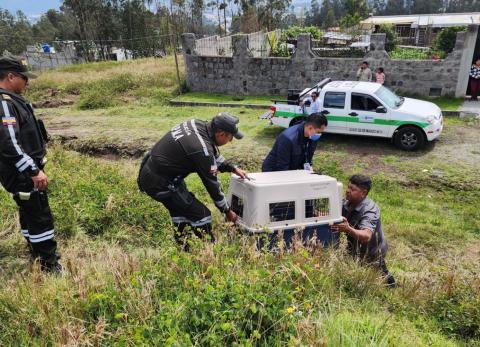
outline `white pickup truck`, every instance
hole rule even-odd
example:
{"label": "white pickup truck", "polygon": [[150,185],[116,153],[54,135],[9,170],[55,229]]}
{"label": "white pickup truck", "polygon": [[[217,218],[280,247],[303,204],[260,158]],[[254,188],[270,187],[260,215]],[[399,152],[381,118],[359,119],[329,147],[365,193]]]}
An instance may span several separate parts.
{"label": "white pickup truck", "polygon": [[315,91],[319,92],[320,107],[321,113],[325,114],[328,120],[327,133],[334,133],[391,138],[396,146],[404,150],[411,151],[421,148],[429,141],[433,141],[439,137],[443,129],[443,117],[440,108],[431,102],[397,96],[394,92],[378,83],[350,81],[333,81],[325,79],[313,87],[306,89],[298,94],[289,95],[288,101],[275,101],[270,110],[260,118],[269,119],[271,124],[286,128],[304,120],[307,115],[311,113],[309,105],[301,105],[300,101]]}

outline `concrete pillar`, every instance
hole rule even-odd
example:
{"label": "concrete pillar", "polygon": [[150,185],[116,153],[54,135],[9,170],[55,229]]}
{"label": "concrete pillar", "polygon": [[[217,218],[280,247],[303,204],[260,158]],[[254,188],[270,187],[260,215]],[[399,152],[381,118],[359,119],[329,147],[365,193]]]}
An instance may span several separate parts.
{"label": "concrete pillar", "polygon": [[385,51],[386,35],[385,33],[378,33],[376,34],[371,34],[370,39],[370,50],[365,56],[365,57],[368,61],[369,59],[380,60],[389,59],[389,54]]}
{"label": "concrete pillar", "polygon": [[305,57],[313,58],[314,56],[313,52],[311,50],[311,35],[308,33],[302,33],[298,35],[297,40],[297,46],[295,52],[292,57],[293,60],[301,60],[305,59]]}
{"label": "concrete pillar", "polygon": [[233,92],[242,95],[248,95],[250,91],[248,71],[248,66],[252,57],[253,59],[253,54],[250,52],[248,44],[248,35],[238,34],[240,35],[232,35],[233,65],[236,72],[235,77],[234,90]]}
{"label": "concrete pillar", "polygon": [[311,35],[308,33],[303,33],[298,35],[297,40],[297,47],[291,59],[291,63],[289,66],[291,72],[288,84],[288,89],[303,89],[317,82],[313,80],[314,60],[315,56],[311,49]]}
{"label": "concrete pillar", "polygon": [[455,94],[456,97],[464,97],[465,95],[469,80],[469,73],[472,62],[479,29],[479,25],[470,25],[467,31],[457,33],[457,38],[454,50],[447,56],[446,60],[453,59],[459,59],[460,66],[457,80],[457,84]]}
{"label": "concrete pillar", "polygon": [[195,40],[196,42],[195,34],[191,33],[185,33],[181,35],[181,40],[184,53],[184,54],[191,55],[196,55],[195,50]]}

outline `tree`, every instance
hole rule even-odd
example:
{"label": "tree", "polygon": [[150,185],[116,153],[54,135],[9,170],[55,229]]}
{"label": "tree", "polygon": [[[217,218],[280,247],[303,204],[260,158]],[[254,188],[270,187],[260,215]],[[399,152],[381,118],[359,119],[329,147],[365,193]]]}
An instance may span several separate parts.
{"label": "tree", "polygon": [[440,13],[444,12],[443,4],[443,0],[431,0],[427,1],[423,0],[413,0],[413,5],[411,11],[412,13],[419,14],[433,14]]}
{"label": "tree", "polygon": [[370,5],[371,5],[372,13],[373,11],[374,15],[380,15],[384,14],[387,4],[387,0],[373,0]]}
{"label": "tree", "polygon": [[366,0],[344,0],[344,7],[346,11],[345,16],[341,18],[340,22],[341,22],[342,26],[347,27],[351,27],[356,25],[360,23],[360,21],[368,17],[369,11],[368,6]]}
{"label": "tree", "polygon": [[322,19],[321,23],[321,27],[326,28],[332,27],[336,24],[336,20],[334,8],[332,4],[331,0],[324,0],[321,8],[320,15]]}
{"label": "tree", "polygon": [[257,4],[257,8],[259,23],[260,27],[268,31],[272,30],[276,28],[280,25],[282,17],[288,7],[289,7],[291,0],[259,0]]}
{"label": "tree", "polygon": [[386,5],[385,9],[383,13],[385,15],[399,15],[406,14],[407,12],[404,0],[389,0]]}
{"label": "tree", "polygon": [[26,46],[34,43],[33,35],[30,24],[26,16],[20,11],[16,12],[16,16],[12,15],[9,11],[0,9],[0,26],[2,30],[0,37],[0,53],[2,53],[6,50],[14,54],[19,54],[25,51]]}
{"label": "tree", "polygon": [[[321,9],[319,4],[317,0],[313,0],[311,3],[311,7],[309,12],[307,13],[306,20],[306,25],[312,25],[321,26],[322,22],[323,22],[321,14]],[[323,0],[325,1],[323,2],[327,1],[329,0]]]}

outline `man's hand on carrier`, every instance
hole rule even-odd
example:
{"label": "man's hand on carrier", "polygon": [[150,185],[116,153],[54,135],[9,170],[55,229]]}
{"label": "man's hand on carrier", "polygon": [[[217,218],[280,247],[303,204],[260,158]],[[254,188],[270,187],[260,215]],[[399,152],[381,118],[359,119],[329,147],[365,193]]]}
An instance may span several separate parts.
{"label": "man's hand on carrier", "polygon": [[233,170],[233,174],[234,172],[235,174],[243,179],[249,179],[248,176],[247,172],[237,167]]}
{"label": "man's hand on carrier", "polygon": [[348,233],[351,227],[345,217],[343,217],[343,222],[339,223],[340,224],[335,224],[330,227],[332,232],[336,233],[340,232],[344,232]]}
{"label": "man's hand on carrier", "polygon": [[48,184],[48,178],[46,174],[41,170],[40,170],[38,174],[36,176],[32,177],[31,178],[34,184],[34,188],[38,189],[39,190],[44,190],[47,188]]}
{"label": "man's hand on carrier", "polygon": [[233,211],[232,210],[228,210],[225,214],[226,214],[226,219],[231,222],[236,223],[236,222],[238,218],[237,214]]}

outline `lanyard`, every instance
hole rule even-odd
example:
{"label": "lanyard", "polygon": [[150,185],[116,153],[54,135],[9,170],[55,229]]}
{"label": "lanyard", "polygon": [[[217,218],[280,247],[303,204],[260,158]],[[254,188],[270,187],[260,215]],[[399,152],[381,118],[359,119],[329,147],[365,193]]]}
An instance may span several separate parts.
{"label": "lanyard", "polygon": [[309,163],[308,159],[308,155],[309,151],[310,142],[308,139],[307,142],[305,146],[305,151],[304,153],[305,159],[304,163]]}

